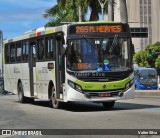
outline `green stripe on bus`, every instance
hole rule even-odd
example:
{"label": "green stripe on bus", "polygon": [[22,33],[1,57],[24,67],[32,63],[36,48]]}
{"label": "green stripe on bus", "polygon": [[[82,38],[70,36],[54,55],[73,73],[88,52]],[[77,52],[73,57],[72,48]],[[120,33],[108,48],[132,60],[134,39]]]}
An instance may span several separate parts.
{"label": "green stripe on bus", "polygon": [[48,29],[50,30],[46,30],[45,33],[46,34],[50,34],[55,32],[55,29]]}
{"label": "green stripe on bus", "polygon": [[[121,89],[125,88],[125,86],[129,81],[130,83],[130,78],[126,78],[126,79],[118,81],[110,82],[85,82],[78,80],[75,81],[75,83],[81,86],[83,90],[112,90]],[[104,89],[103,86],[106,85],[106,86]]]}
{"label": "green stripe on bus", "polygon": [[37,68],[36,69],[36,80],[39,80],[39,76]]}

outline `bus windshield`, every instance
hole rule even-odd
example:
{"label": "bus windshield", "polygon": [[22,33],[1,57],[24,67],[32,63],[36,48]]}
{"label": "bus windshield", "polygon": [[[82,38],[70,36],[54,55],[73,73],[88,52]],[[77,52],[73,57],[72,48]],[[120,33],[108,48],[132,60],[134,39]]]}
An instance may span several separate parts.
{"label": "bus windshield", "polygon": [[141,70],[139,71],[140,79],[140,83],[143,84],[156,84],[157,82],[157,74],[155,70],[151,70],[145,69],[146,70]]}
{"label": "bus windshield", "polygon": [[129,50],[130,52],[130,43],[131,43],[129,38],[121,38],[116,35],[115,34],[114,38],[89,38],[77,39],[73,39],[68,41],[68,46],[66,56],[67,54],[67,67],[69,70],[76,71],[89,71],[108,72],[123,71],[128,70],[132,67],[130,55]]}

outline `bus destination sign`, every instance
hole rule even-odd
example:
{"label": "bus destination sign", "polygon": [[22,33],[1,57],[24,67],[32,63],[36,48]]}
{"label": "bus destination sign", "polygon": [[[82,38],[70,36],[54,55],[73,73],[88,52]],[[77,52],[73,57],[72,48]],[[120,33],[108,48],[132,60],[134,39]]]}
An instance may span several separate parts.
{"label": "bus destination sign", "polygon": [[91,33],[89,32],[93,33],[98,32],[102,33],[109,32],[121,32],[121,26],[119,25],[120,26],[109,25],[111,26],[106,25],[108,26],[76,26],[76,33]]}
{"label": "bus destination sign", "polygon": [[69,33],[70,34],[77,34],[92,33],[119,33],[124,31],[123,28],[123,26],[121,25],[109,24],[105,25],[107,24],[97,25],[92,24],[90,25],[76,25],[70,26]]}

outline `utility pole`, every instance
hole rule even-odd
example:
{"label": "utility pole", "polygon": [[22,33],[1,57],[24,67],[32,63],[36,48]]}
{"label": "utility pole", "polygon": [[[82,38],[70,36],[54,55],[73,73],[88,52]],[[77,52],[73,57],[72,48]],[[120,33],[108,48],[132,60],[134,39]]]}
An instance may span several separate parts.
{"label": "utility pole", "polygon": [[100,0],[98,0],[100,4],[102,12],[102,20],[104,20],[104,7],[107,1],[107,0],[104,1],[104,3],[100,2]]}

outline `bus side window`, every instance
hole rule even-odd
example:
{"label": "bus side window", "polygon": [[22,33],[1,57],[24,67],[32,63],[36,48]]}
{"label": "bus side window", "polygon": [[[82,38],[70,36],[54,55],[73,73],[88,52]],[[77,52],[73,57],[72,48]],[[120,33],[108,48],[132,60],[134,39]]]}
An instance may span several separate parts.
{"label": "bus side window", "polygon": [[22,60],[25,61],[26,61],[26,42],[23,42],[22,46],[23,44],[22,49],[23,47],[22,54]]}
{"label": "bus side window", "polygon": [[9,61],[10,55],[10,45],[8,44],[6,45],[5,46],[5,62],[8,63],[9,63],[10,59]]}
{"label": "bus side window", "polygon": [[45,50],[46,60],[53,60],[53,38],[51,37],[47,37],[49,38],[46,38]]}
{"label": "bus side window", "polygon": [[15,61],[15,44],[14,43],[10,45],[10,59],[11,63],[14,63]]}
{"label": "bus side window", "polygon": [[44,60],[45,59],[44,50],[44,39],[39,39],[37,42],[37,60],[40,61]]}
{"label": "bus side window", "polygon": [[18,42],[16,45],[16,58],[17,62],[20,62],[21,61],[22,51],[21,42]]}
{"label": "bus side window", "polygon": [[29,47],[28,42],[23,42],[22,45],[23,50],[22,51],[22,58],[23,62],[29,61],[28,60],[28,45]]}
{"label": "bus side window", "polygon": [[27,40],[26,45],[26,61],[28,61],[29,51],[29,42]]}

